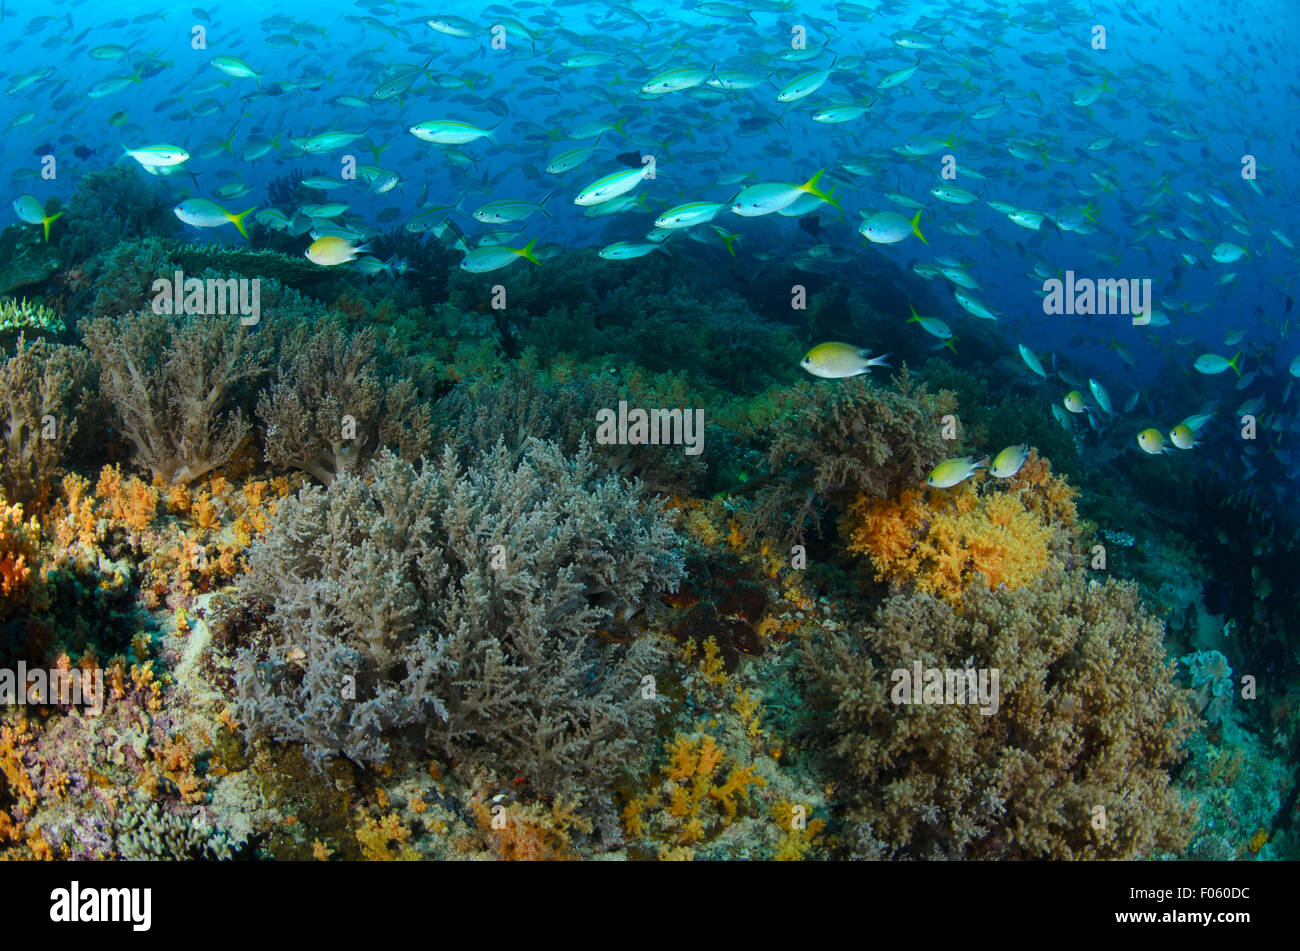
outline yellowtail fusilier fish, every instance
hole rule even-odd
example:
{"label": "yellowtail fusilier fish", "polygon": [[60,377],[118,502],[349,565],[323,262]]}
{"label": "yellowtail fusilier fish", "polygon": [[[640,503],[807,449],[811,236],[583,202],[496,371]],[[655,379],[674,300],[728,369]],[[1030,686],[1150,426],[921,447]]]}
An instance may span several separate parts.
{"label": "yellowtail fusilier fish", "polygon": [[524,220],[536,212],[545,212],[544,206],[550,195],[548,194],[540,203],[534,203],[521,200],[503,199],[492,201],[480,207],[471,215],[474,219],[483,223],[511,223]]}
{"label": "yellowtail fusilier fish", "polygon": [[913,306],[909,304],[911,316],[906,323],[918,323],[925,332],[945,342],[944,346],[956,351],[952,330],[947,323],[938,318],[922,316],[917,313]]}
{"label": "yellowtail fusilier fish", "polygon": [[603,177],[582,190],[574,199],[574,203],[581,206],[590,206],[607,202],[632,190],[644,179],[654,174],[654,164],[650,163],[643,166],[613,173]]}
{"label": "yellowtail fusilier fish", "polygon": [[601,249],[598,256],[606,260],[628,260],[643,257],[657,250],[664,250],[663,245],[651,242],[636,242],[624,241],[611,244]]}
{"label": "yellowtail fusilier fish", "polygon": [[124,147],[124,153],[147,169],[165,168],[179,165],[189,160],[190,154],[185,149],[171,145],[161,144],[132,149]]}
{"label": "yellowtail fusilier fish", "polygon": [[522,257],[536,265],[541,264],[532,251],[537,242],[535,238],[522,249],[518,249],[501,246],[480,247],[469,251],[459,265],[461,269],[471,273],[484,273],[497,270],[509,266]]}
{"label": "yellowtail fusilier fish", "polygon": [[913,235],[928,245],[928,241],[920,230],[920,220],[922,212],[918,210],[915,216],[910,220],[896,212],[878,212],[865,219],[858,232],[875,244],[895,244]]}
{"label": "yellowtail fusilier fish", "polygon": [[256,206],[238,214],[231,214],[215,202],[206,199],[192,198],[183,201],[174,207],[173,211],[177,218],[187,225],[203,228],[219,227],[231,222],[247,240],[248,236],[243,220],[251,213],[256,210]]}
{"label": "yellowtail fusilier fish", "polygon": [[688,228],[711,221],[716,215],[727,207],[725,203],[693,202],[673,207],[655,220],[655,227],[666,229],[677,229]]}
{"label": "yellowtail fusilier fish", "polygon": [[49,227],[51,223],[62,215],[62,211],[57,212],[53,215],[46,215],[44,206],[35,196],[28,194],[23,194],[13,201],[13,206],[18,217],[25,223],[43,226],[44,240],[47,244],[49,240]]}
{"label": "yellowtail fusilier fish", "polygon": [[408,130],[411,134],[423,141],[441,145],[463,145],[485,137],[494,142],[492,132],[461,121],[453,120],[431,120],[411,126]]}
{"label": "yellowtail fusilier fish", "polygon": [[1242,354],[1238,352],[1230,361],[1217,354],[1203,354],[1196,359],[1194,367],[1198,372],[1208,375],[1215,375],[1223,372],[1230,368],[1234,370],[1239,377],[1241,373],[1239,362]]}
{"label": "yellowtail fusilier fish", "polygon": [[646,82],[641,88],[641,94],[646,95],[658,96],[693,88],[703,83],[709,76],[712,70],[708,68],[688,67],[680,67],[658,74]]}
{"label": "yellowtail fusilier fish", "polygon": [[814,176],[802,185],[793,185],[781,183],[758,184],[746,187],[737,196],[731,207],[732,212],[743,217],[757,217],[778,212],[806,195],[812,195],[838,208],[839,204],[833,193],[828,193],[818,188],[818,183],[825,170],[819,170]]}

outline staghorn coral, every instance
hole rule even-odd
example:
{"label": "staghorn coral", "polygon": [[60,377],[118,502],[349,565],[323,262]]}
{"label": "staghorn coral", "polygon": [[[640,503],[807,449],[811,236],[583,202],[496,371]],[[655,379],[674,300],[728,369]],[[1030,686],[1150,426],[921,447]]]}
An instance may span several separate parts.
{"label": "staghorn coral", "polygon": [[[805,639],[804,657],[810,676],[810,702],[826,716],[823,725],[809,728],[829,755],[828,767],[841,783],[845,819],[868,854],[918,858],[1136,858],[1184,848],[1192,832],[1191,810],[1171,787],[1168,769],[1178,761],[1196,720],[1184,690],[1177,687],[1161,646],[1163,626],[1142,609],[1133,586],[1090,580],[1083,571],[1053,570],[1016,591],[970,587],[958,606],[927,594],[897,595],[885,601],[864,633],[825,632]],[[975,704],[894,705],[892,672],[919,662],[925,667],[999,670],[999,709],[985,716]]]}
{"label": "staghorn coral", "polygon": [[0,366],[0,472],[6,496],[11,500],[24,502],[37,511],[42,510],[55,488],[56,478],[79,427],[79,419],[89,411],[92,360],[82,348],[48,343],[40,338],[30,343],[20,334],[14,352]]}
{"label": "staghorn coral", "polygon": [[1020,473],[1003,484],[981,474],[948,491],[906,489],[896,498],[877,499],[861,493],[847,511],[842,527],[849,552],[868,555],[880,579],[899,585],[913,583],[918,590],[959,601],[965,588],[981,574],[987,587],[1019,588],[1041,576],[1050,564],[1072,564],[1072,533],[1077,525],[1072,491],[1065,481],[1051,475],[1048,462],[1032,451]]}
{"label": "staghorn coral", "polygon": [[102,367],[101,388],[114,405],[124,435],[134,448],[137,460],[165,482],[175,484],[191,481],[230,461],[250,430],[242,404],[248,402],[245,391],[264,374],[264,338],[232,317],[216,315],[171,316],[147,311],[119,319],[99,318],[82,325],[84,341]]}
{"label": "staghorn coral", "polygon": [[430,449],[430,407],[420,402],[414,382],[382,368],[383,355],[371,330],[363,330],[350,336],[336,319],[314,328],[303,325],[295,326],[283,343],[276,378],[259,397],[256,412],[265,425],[266,461],[275,466],[301,469],[327,485],[340,473],[360,473],[381,446],[393,447],[402,457],[414,460]]}
{"label": "staghorn coral", "polygon": [[676,583],[682,567],[667,520],[640,498],[639,488],[610,475],[602,478],[589,450],[567,460],[554,445],[533,440],[515,464],[502,445],[465,469],[448,447],[438,465],[427,462],[420,473],[387,450],[378,455],[370,481],[342,474],[326,489],[309,487],[279,505],[267,535],[250,548],[248,573],[237,585],[239,605],[231,615],[247,625],[249,610],[266,620],[237,652],[239,715],[251,735],[302,743],[317,760],[343,755],[362,765],[384,762],[403,733],[418,747],[431,747],[467,766],[480,765],[523,777],[535,792],[594,798],[598,810],[614,778],[628,769],[653,723],[652,702],[640,694],[640,680],[658,661],[652,640],[612,641],[629,616]]}
{"label": "staghorn coral", "polygon": [[60,334],[66,329],[64,323],[55,312],[38,303],[30,302],[25,298],[19,299],[6,298],[0,301],[0,333],[23,331],[54,334]]}
{"label": "staghorn coral", "polygon": [[788,542],[802,539],[809,525],[819,528],[824,504],[843,505],[857,497],[888,498],[906,487],[923,484],[933,461],[955,453],[958,447],[941,439],[941,418],[956,411],[955,399],[948,392],[928,393],[924,384],[916,385],[905,367],[898,374],[898,391],[883,389],[860,378],[817,384],[801,383],[790,396],[795,407],[773,423],[768,458],[769,473],[757,493],[754,517],[763,532]]}

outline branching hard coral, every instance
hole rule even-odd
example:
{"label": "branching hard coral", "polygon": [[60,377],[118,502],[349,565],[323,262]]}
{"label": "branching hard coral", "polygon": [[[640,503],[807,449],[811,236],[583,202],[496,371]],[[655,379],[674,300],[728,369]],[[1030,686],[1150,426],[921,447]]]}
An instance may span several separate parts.
{"label": "branching hard coral", "polygon": [[631,767],[653,724],[653,701],[642,695],[641,680],[657,663],[657,650],[648,638],[619,642],[628,618],[677,583],[682,567],[673,530],[635,486],[600,472],[589,449],[567,460],[554,445],[533,440],[515,463],[502,445],[465,468],[450,449],[420,472],[387,450],[378,455],[369,481],[342,474],[325,489],[311,486],[279,504],[269,531],[249,551],[249,572],[237,585],[240,605],[265,614],[265,626],[238,651],[239,718],[253,736],[300,742],[318,759],[344,755],[361,764],[383,763],[404,733],[417,747],[430,747],[465,765],[479,765],[524,778],[532,791],[602,800],[616,777]]}
{"label": "branching hard coral", "polygon": [[949,392],[929,393],[923,384],[915,385],[905,367],[898,375],[898,390],[885,389],[859,378],[799,385],[792,393],[793,409],[774,422],[768,456],[769,473],[758,493],[754,517],[764,532],[786,541],[801,540],[809,524],[819,527],[824,504],[845,505],[860,495],[886,499],[909,487],[922,485],[934,461],[955,454],[958,445],[941,439],[941,418],[956,411],[955,400]]}
{"label": "branching hard coral", "polygon": [[[1193,730],[1194,714],[1163,653],[1163,624],[1143,611],[1133,587],[1055,568],[1018,591],[971,586],[958,606],[924,593],[894,596],[884,603],[865,632],[823,632],[803,644],[812,704],[826,719],[810,730],[809,742],[825,750],[847,809],[841,817],[876,854],[918,858],[1136,858],[1184,848],[1192,830],[1190,811],[1170,784],[1169,770],[1182,756],[1182,744]],[[900,706],[896,670],[913,671],[916,663],[927,669],[999,671],[997,709],[985,716],[980,703],[943,703],[922,694],[923,704]]]}
{"label": "branching hard coral", "polygon": [[0,473],[7,498],[26,503],[35,510],[42,510],[55,488],[55,481],[88,403],[92,364],[89,354],[80,348],[48,343],[40,339],[30,344],[20,335],[13,353],[0,366]]}
{"label": "branching hard coral", "polygon": [[264,374],[264,338],[234,317],[221,315],[170,316],[147,311],[119,319],[99,318],[82,325],[85,342],[101,366],[103,393],[113,402],[125,437],[134,447],[138,461],[166,483],[177,484],[191,481],[228,462],[250,431],[243,405],[248,402],[247,389]]}
{"label": "branching hard coral", "polygon": [[146,805],[131,799],[123,805],[114,825],[113,835],[118,856],[128,860],[229,860],[242,843],[232,839],[228,832],[212,827],[201,814],[187,815],[163,811],[156,801]]}
{"label": "branching hard coral", "polygon": [[898,585],[913,583],[918,590],[959,601],[965,588],[981,574],[987,586],[1018,588],[1041,576],[1051,563],[1072,565],[1071,532],[1076,526],[1073,490],[1062,479],[1052,476],[1047,462],[1032,451],[1021,472],[1005,483],[979,476],[947,491],[905,489],[895,498],[877,499],[861,493],[848,510],[841,526],[850,552],[868,555],[880,578]]}
{"label": "branching hard coral", "polygon": [[372,330],[364,330],[350,336],[336,319],[313,328],[300,324],[283,340],[276,378],[258,399],[257,413],[266,427],[266,460],[274,466],[301,469],[327,485],[340,473],[360,473],[381,446],[392,448],[405,458],[415,460],[430,449],[430,408],[421,402],[413,381],[384,371],[382,354]]}
{"label": "branching hard coral", "polygon": [[65,325],[55,312],[38,303],[30,302],[25,298],[19,299],[6,298],[0,301],[0,333],[22,331],[61,334],[65,329]]}

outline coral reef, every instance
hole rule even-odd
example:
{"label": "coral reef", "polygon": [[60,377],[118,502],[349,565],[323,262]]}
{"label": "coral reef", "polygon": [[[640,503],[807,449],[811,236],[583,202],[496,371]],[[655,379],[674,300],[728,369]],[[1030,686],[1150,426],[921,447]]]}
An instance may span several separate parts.
{"label": "coral reef", "polygon": [[301,469],[326,485],[341,473],[360,473],[380,447],[394,448],[404,459],[416,460],[430,449],[431,414],[428,406],[420,401],[414,382],[387,369],[374,332],[369,329],[350,335],[336,318],[314,327],[299,325],[291,329],[280,344],[281,356],[275,378],[259,397],[256,411],[265,426],[266,461],[274,466]]}
{"label": "coral reef", "polygon": [[81,176],[77,188],[67,205],[63,219],[64,233],[57,243],[61,258],[69,264],[85,262],[97,254],[109,250],[125,239],[151,237],[168,237],[180,229],[180,224],[158,186],[136,167],[116,166]]}
{"label": "coral reef", "polygon": [[987,587],[1019,588],[1041,576],[1051,564],[1070,566],[1080,560],[1071,543],[1077,524],[1072,491],[1064,481],[1051,475],[1049,464],[1032,451],[1019,473],[1003,485],[981,473],[951,490],[904,490],[895,498],[875,498],[861,492],[844,518],[843,532],[849,552],[868,554],[880,577],[898,585],[913,583],[917,590],[959,601],[966,587],[981,574]]}
{"label": "coral reef", "polygon": [[[598,809],[604,790],[635,762],[638,745],[653,727],[653,704],[639,693],[640,680],[655,666],[656,648],[649,639],[615,640],[633,615],[675,584],[682,569],[670,527],[634,488],[614,476],[601,477],[589,450],[567,460],[554,445],[532,440],[515,464],[502,445],[466,470],[449,450],[420,472],[388,451],[378,455],[370,482],[342,474],[325,489],[311,487],[279,505],[266,538],[254,543],[231,622],[256,630],[238,650],[239,711],[251,735],[303,743],[317,759],[343,755],[359,763],[383,763],[401,733],[463,764],[478,764],[522,777],[538,793],[587,799]],[[344,683],[355,687],[350,697],[339,692]]]}
{"label": "coral reef", "polygon": [[74,437],[79,434],[79,421],[90,414],[89,395],[93,374],[92,361],[84,349],[36,340],[30,343],[21,334],[11,355],[0,366],[0,475],[7,499],[26,503],[33,511],[40,511],[50,498]]}
{"label": "coral reef", "polygon": [[[864,633],[819,632],[808,635],[804,646],[814,701],[826,713],[825,725],[814,734],[831,756],[829,767],[841,782],[845,823],[855,824],[852,851],[866,855],[923,858],[1133,858],[1186,848],[1193,827],[1191,810],[1170,785],[1168,769],[1182,757],[1181,746],[1194,727],[1194,714],[1161,649],[1162,625],[1142,610],[1132,587],[1056,568],[1016,591],[970,587],[959,605],[923,593],[888,598]],[[927,668],[999,670],[999,709],[986,716],[976,704],[926,702],[923,706],[897,707],[891,670],[911,670],[917,662]]]}
{"label": "coral reef", "polygon": [[42,284],[55,275],[60,266],[59,256],[52,246],[43,242],[39,232],[19,225],[11,225],[0,231],[0,294],[10,294],[17,290]]}
{"label": "coral reef", "polygon": [[904,366],[899,374],[896,392],[856,378],[821,387],[803,382],[789,397],[791,408],[771,425],[768,455],[769,472],[756,497],[755,519],[766,533],[787,541],[802,539],[809,525],[819,528],[826,503],[842,507],[859,497],[886,498],[923,483],[935,461],[959,452],[959,443],[945,442],[941,434],[941,418],[956,411],[955,397],[944,391],[931,395],[924,383],[917,385]]}
{"label": "coral reef", "polygon": [[124,436],[134,449],[137,460],[168,484],[189,482],[230,461],[251,429],[243,406],[249,402],[246,390],[264,374],[264,339],[232,317],[220,315],[169,316],[147,310],[126,318],[97,318],[82,326],[83,339],[102,368],[101,388],[115,408]]}
{"label": "coral reef", "polygon": [[63,322],[56,313],[42,305],[29,302],[24,298],[19,300],[9,299],[0,300],[0,334],[10,333],[18,331],[45,333],[55,335],[60,334],[66,329]]}

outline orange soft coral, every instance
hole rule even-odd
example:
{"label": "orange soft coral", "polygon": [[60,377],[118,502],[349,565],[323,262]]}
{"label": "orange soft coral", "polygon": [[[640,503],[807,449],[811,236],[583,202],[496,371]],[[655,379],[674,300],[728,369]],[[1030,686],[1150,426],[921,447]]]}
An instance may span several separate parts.
{"label": "orange soft coral", "polygon": [[0,598],[7,603],[20,597],[28,588],[31,578],[32,567],[37,558],[40,541],[40,528],[36,518],[24,523],[22,505],[9,506],[0,499]]}
{"label": "orange soft coral", "polygon": [[988,587],[1019,588],[1041,576],[1077,524],[1073,490],[1061,479],[1052,475],[1049,463],[1032,451],[1020,473],[1003,483],[981,476],[945,492],[904,490],[898,498],[878,499],[860,494],[847,513],[844,526],[850,552],[869,556],[880,579],[899,584],[913,583],[917,589],[953,600],[980,575]]}

